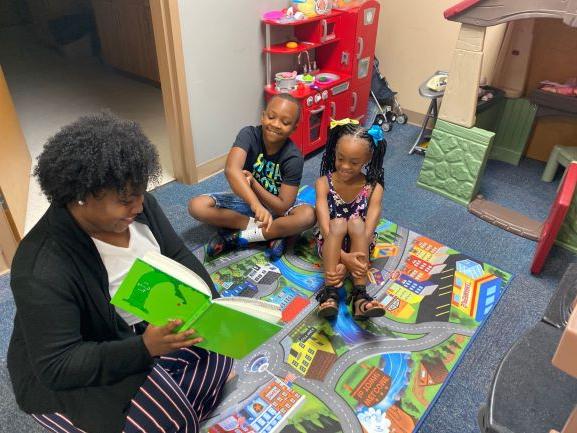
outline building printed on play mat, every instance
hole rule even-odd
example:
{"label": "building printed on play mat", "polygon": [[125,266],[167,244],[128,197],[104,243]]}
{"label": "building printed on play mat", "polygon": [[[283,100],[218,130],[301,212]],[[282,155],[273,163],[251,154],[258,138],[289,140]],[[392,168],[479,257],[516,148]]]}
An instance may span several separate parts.
{"label": "building printed on play mat", "polygon": [[447,377],[449,373],[444,363],[441,359],[433,359],[431,360],[423,359],[420,364],[419,369],[418,379],[421,386],[437,385],[443,383]]}
{"label": "building printed on play mat", "polygon": [[272,264],[268,263],[264,265],[255,265],[246,277],[258,284],[268,285],[272,284],[277,281],[281,274],[278,268]]}
{"label": "building printed on play mat", "polygon": [[415,239],[411,252],[412,255],[433,265],[444,264],[448,257],[449,257],[447,253],[448,249],[447,247],[435,241],[420,235],[419,237]]}
{"label": "building printed on play mat", "polygon": [[207,428],[209,433],[273,433],[281,430],[294,412],[303,402],[305,397],[297,392],[291,387],[294,376],[288,374],[285,381],[277,379],[270,381],[257,392],[249,401],[237,410],[230,412]]}
{"label": "building printed on play mat", "polygon": [[400,408],[397,404],[394,404],[387,410],[386,415],[387,418],[390,422],[389,433],[413,433],[415,426],[415,422],[413,418]]}
{"label": "building printed on play mat", "polygon": [[392,316],[402,319],[406,319],[412,315],[419,304],[425,296],[432,295],[439,286],[428,282],[433,276],[444,271],[446,267],[445,261],[449,258],[447,247],[420,235],[414,242],[404,265],[394,277],[394,281],[388,289],[385,297],[382,302]]}
{"label": "building printed on play mat", "polygon": [[291,321],[305,308],[309,305],[310,301],[301,295],[295,290],[290,287],[285,287],[269,298],[268,301],[279,305],[282,311],[282,318],[283,322],[287,323]]}
{"label": "building printed on play mat", "polygon": [[298,336],[296,340],[290,347],[287,363],[305,377],[310,379],[323,380],[327,373],[338,358],[328,337],[313,326],[304,325],[297,332]]}
{"label": "building printed on play mat", "polygon": [[471,317],[480,322],[488,315],[499,298],[502,284],[502,279],[492,274],[485,272],[482,265],[469,259],[456,262],[456,270],[454,275],[453,294],[451,304],[459,310]]}

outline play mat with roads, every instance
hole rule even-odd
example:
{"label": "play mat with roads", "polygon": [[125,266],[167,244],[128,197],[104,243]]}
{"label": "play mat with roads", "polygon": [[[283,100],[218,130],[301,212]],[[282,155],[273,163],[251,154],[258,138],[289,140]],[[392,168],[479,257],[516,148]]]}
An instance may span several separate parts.
{"label": "play mat with roads", "polygon": [[258,298],[279,304],[283,311],[284,329],[242,361],[235,361],[235,376],[228,382],[222,402],[213,415],[203,426],[203,432],[216,433],[311,433],[315,432],[372,433],[409,433],[415,430],[456,367],[467,346],[498,301],[512,275],[487,264],[473,259],[437,242],[383,219],[377,229],[378,236],[370,270],[368,292],[386,306],[386,316],[355,323],[345,302],[345,288],[341,289],[341,300],[338,318],[330,321],[317,318],[315,292],[323,285],[323,274],[312,232],[306,232],[290,243],[284,255],[271,263],[262,249],[239,250],[210,261],[205,260],[203,246],[194,252],[204,263],[222,296],[245,296]]}

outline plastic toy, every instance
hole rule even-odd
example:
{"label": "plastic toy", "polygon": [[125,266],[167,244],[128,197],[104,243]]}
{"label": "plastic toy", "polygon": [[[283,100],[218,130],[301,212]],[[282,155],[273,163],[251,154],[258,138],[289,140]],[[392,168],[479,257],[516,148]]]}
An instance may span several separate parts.
{"label": "plastic toy", "polygon": [[540,81],[540,88],[544,91],[561,94],[567,96],[577,96],[577,78],[574,77],[568,80],[563,84],[555,82],[549,81]]}
{"label": "plastic toy", "polygon": [[427,148],[421,143],[430,141],[431,135],[431,129],[428,129],[428,124],[432,122],[433,128],[437,120],[440,102],[438,100],[443,97],[448,80],[448,76],[447,72],[441,71],[436,71],[433,75],[420,85],[419,90],[420,96],[430,99],[429,106],[422,123],[420,131],[413,145],[409,151],[409,155],[415,152],[424,154]]}
{"label": "plastic toy", "polygon": [[561,184],[546,221],[542,224],[517,212],[485,200],[483,197],[478,197],[468,205],[469,211],[480,218],[503,229],[518,235],[538,242],[531,267],[531,273],[536,274],[540,273],[564,221],[574,196],[577,184],[577,162],[571,163]]}
{"label": "plastic toy", "polygon": [[314,17],[318,15],[322,15],[330,13],[332,6],[332,0],[293,0],[293,8],[297,11],[303,13],[307,17]]}
{"label": "plastic toy", "polygon": [[435,92],[439,92],[444,91],[447,85],[448,81],[448,73],[438,73],[434,75],[427,81],[426,86],[429,89]]}
{"label": "plastic toy", "polygon": [[[375,117],[372,123],[380,126],[383,131],[387,132],[391,130],[394,123],[405,124],[408,120],[407,115],[403,111],[396,97],[397,92],[392,91],[386,79],[379,71],[379,60],[374,56],[373,63],[373,70],[371,78],[370,104],[374,103],[374,105],[379,113]],[[370,122],[370,116],[366,119]]]}
{"label": "plastic toy", "polygon": [[298,75],[297,76],[297,81],[302,83],[307,86],[311,86],[313,85],[315,81],[315,77],[313,75],[307,74],[300,74]]}
{"label": "plastic toy", "polygon": [[295,12],[293,7],[291,7],[281,10],[275,10],[267,12],[263,14],[262,19],[266,21],[271,21],[280,24],[286,24],[305,19],[305,15],[301,12]]}
{"label": "plastic toy", "polygon": [[[265,30],[264,62],[266,83],[264,90],[266,99],[279,92],[275,84],[275,73],[295,69],[304,76],[297,78],[295,90],[287,90],[299,101],[302,116],[295,130],[290,137],[302,153],[306,155],[325,145],[329,120],[349,117],[366,120],[373,65],[372,61],[376,44],[380,5],[376,0],[367,0],[357,7],[340,10],[332,10],[327,14],[299,21],[280,22],[273,20],[264,20]],[[317,0],[317,2],[297,3],[292,4],[299,10],[294,14],[301,13],[301,7],[313,7],[328,10],[327,5]],[[293,49],[285,47],[288,41],[298,42],[298,49]],[[316,77],[312,84],[307,74]],[[286,69],[288,65],[292,65],[291,69]]]}
{"label": "plastic toy", "polygon": [[547,182],[551,182],[555,176],[555,175],[560,164],[565,167],[573,161],[577,160],[577,147],[555,145],[550,155],[546,166],[542,175],[541,180]]}
{"label": "plastic toy", "polygon": [[[500,151],[502,161],[507,154],[517,158],[523,154],[523,147],[529,134],[535,112],[535,104],[539,106],[537,114],[551,115],[559,112],[577,114],[577,99],[559,94],[538,90],[531,95],[531,104],[520,113],[515,110],[517,101],[507,101],[497,129],[498,143],[492,151],[487,129],[475,128],[479,85],[484,51],[486,27],[517,20],[527,21],[531,18],[560,18],[568,25],[577,27],[577,15],[563,2],[536,0],[530,4],[508,0],[464,0],[445,11],[444,15],[447,20],[460,22],[461,26],[449,73],[451,78],[447,83],[438,117],[418,181],[419,186],[434,191],[466,206],[475,197],[489,152]],[[559,232],[558,243],[571,251],[577,251],[577,236],[575,227],[571,227],[570,234],[564,237],[564,229]],[[482,137],[482,146],[474,152],[468,152],[467,142]],[[474,175],[477,179],[460,180],[462,174],[461,165],[467,167],[467,177]],[[464,156],[457,161],[458,170],[454,160],[456,148],[463,149]],[[512,124],[520,131],[512,134],[507,125],[513,119],[519,119]],[[513,142],[520,145],[513,148],[503,141]],[[515,66],[523,70],[522,66],[527,66],[526,62]],[[449,165],[452,170],[444,170]],[[555,106],[555,113],[550,110]]]}
{"label": "plastic toy", "polygon": [[279,91],[288,91],[296,89],[297,83],[297,74],[296,70],[291,72],[280,72],[275,75],[276,89]]}

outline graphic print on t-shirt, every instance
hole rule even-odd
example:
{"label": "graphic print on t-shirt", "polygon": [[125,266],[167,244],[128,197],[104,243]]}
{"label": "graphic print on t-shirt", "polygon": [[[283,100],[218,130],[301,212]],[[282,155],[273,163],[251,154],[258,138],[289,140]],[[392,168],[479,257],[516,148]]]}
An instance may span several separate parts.
{"label": "graphic print on t-shirt", "polygon": [[260,153],[257,158],[253,166],[252,174],[255,180],[256,180],[269,192],[278,196],[280,187],[282,182],[282,178],[280,170],[280,166],[277,162],[270,161],[265,157],[263,153]]}

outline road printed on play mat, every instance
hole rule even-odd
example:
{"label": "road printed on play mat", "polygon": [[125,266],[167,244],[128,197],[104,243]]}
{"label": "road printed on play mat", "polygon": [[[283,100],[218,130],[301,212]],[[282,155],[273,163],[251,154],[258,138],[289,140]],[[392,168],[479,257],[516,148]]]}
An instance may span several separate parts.
{"label": "road printed on play mat", "polygon": [[383,219],[378,226],[376,244],[370,270],[368,292],[387,307],[386,316],[359,323],[352,319],[343,287],[337,319],[328,321],[317,318],[314,294],[323,284],[322,268],[312,232],[306,232],[290,242],[286,252],[280,259],[270,263],[263,248],[236,251],[211,261],[205,260],[203,246],[194,251],[204,263],[222,296],[245,296],[263,299],[279,304],[283,311],[284,329],[243,360],[235,362],[234,377],[228,382],[223,400],[210,419],[202,425],[203,433],[243,433],[258,432],[307,433],[326,432],[361,433],[414,432],[459,361],[471,339],[495,307],[511,277],[509,273],[464,255],[442,244]]}

